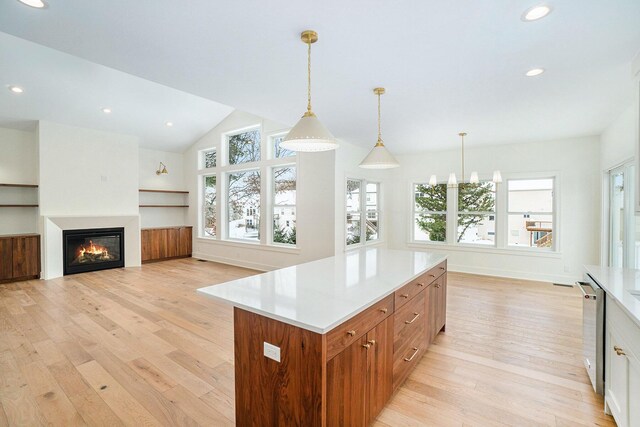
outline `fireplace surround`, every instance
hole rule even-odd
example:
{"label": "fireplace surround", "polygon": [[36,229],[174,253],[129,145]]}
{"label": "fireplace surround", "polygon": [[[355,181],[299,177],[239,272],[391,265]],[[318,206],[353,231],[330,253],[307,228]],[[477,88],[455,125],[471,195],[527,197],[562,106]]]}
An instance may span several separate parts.
{"label": "fireplace surround", "polygon": [[63,274],[66,275],[99,270],[124,267],[125,263],[124,250],[124,227],[116,228],[101,228],[83,229],[63,230]]}

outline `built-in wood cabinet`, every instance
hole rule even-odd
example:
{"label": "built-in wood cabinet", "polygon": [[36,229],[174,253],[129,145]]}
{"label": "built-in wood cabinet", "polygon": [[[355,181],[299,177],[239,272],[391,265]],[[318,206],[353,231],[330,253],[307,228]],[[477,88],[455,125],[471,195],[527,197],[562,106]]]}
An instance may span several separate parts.
{"label": "built-in wood cabinet", "polygon": [[392,394],[393,369],[393,321],[388,318],[381,322],[338,354],[327,363],[326,373],[327,383],[327,425],[344,426],[368,425],[380,412]]}
{"label": "built-in wood cabinet", "polygon": [[0,236],[0,283],[6,282],[39,278],[40,274],[40,236],[36,234],[26,234],[24,235],[16,235]]}
{"label": "built-in wood cabinet", "polygon": [[640,326],[636,323],[619,307],[617,302],[607,298],[605,348],[605,399],[606,409],[614,418],[618,426],[624,427],[640,425],[640,405],[638,405],[638,396],[640,396]]}
{"label": "built-in wood cabinet", "polygon": [[192,226],[184,226],[182,227],[148,228],[141,230],[141,240],[142,262],[144,263],[184,257],[190,257],[192,253]]}
{"label": "built-in wood cabinet", "polygon": [[[365,426],[372,423],[396,390],[406,379],[419,362],[438,332],[444,329],[446,320],[446,260],[393,293],[323,334],[317,333],[236,307],[234,311],[235,372],[236,388],[236,421],[238,425],[254,425],[257,419],[262,426],[293,425],[318,426]],[[280,349],[278,361],[266,355],[269,345]]]}

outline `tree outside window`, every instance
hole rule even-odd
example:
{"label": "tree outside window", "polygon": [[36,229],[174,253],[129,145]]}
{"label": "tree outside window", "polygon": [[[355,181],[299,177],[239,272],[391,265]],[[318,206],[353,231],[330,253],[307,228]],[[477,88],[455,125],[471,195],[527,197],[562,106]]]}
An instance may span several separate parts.
{"label": "tree outside window", "polygon": [[447,189],[447,184],[439,184],[432,186],[425,184],[414,184],[414,240],[419,241],[446,242],[446,235]]}
{"label": "tree outside window", "polygon": [[214,175],[203,176],[203,228],[202,232],[204,237],[217,237],[216,223],[217,216],[216,209],[217,196],[216,189],[216,176]]}
{"label": "tree outside window", "polygon": [[273,232],[272,239],[273,243],[292,245],[296,245],[296,216],[295,212],[296,200],[296,168],[292,166],[281,167],[273,168],[274,205],[273,212]]}
{"label": "tree outside window", "polygon": [[256,170],[237,172],[228,174],[228,237],[234,239],[259,240],[260,200],[260,172]]}
{"label": "tree outside window", "polygon": [[457,243],[495,245],[495,184],[492,182],[482,182],[477,184],[463,183],[458,185],[458,218]]}
{"label": "tree outside window", "polygon": [[261,161],[261,144],[260,129],[255,129],[227,136],[228,142],[229,165]]}

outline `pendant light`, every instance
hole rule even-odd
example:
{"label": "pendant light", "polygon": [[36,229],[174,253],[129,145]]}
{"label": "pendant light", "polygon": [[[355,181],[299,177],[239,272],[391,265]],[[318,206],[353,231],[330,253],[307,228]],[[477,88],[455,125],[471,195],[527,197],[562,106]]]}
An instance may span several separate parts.
{"label": "pendant light", "polygon": [[[461,163],[462,169],[461,174],[461,178],[460,182],[461,184],[465,182],[465,171],[464,166],[465,162],[464,143],[464,138],[468,134],[464,132],[461,132],[458,134],[461,138]],[[451,172],[449,176],[448,183],[449,186],[454,187],[458,185],[457,177],[454,172]],[[472,184],[479,184],[479,177],[477,171],[472,171],[470,176],[469,183]],[[499,170],[495,170],[493,173],[493,177],[492,181],[496,184],[501,183],[502,179],[501,174]],[[435,175],[432,175],[428,184],[432,186],[437,183],[437,179]]]}
{"label": "pendant light", "polygon": [[308,92],[307,90],[308,101],[307,110],[299,121],[289,132],[279,146],[286,149],[298,152],[315,152],[332,150],[336,149],[338,145],[335,138],[325,126],[318,120],[317,116],[313,113],[311,105],[311,44],[315,43],[318,39],[317,32],[310,30],[306,30],[301,33],[301,39],[308,47]]}
{"label": "pendant light", "polygon": [[374,169],[386,169],[398,167],[400,165],[397,161],[384,145],[381,135],[381,106],[380,99],[381,95],[385,93],[385,88],[379,87],[373,90],[374,94],[378,96],[378,137],[377,142],[369,153],[359,165],[361,168]]}

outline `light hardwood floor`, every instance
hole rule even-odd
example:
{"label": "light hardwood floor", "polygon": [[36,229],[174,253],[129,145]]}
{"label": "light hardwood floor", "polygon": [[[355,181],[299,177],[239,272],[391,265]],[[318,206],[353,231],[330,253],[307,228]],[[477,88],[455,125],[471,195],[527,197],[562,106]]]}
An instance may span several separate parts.
{"label": "light hardwood floor", "polygon": [[[188,259],[146,265],[141,268],[95,272],[46,281],[32,281],[0,285],[0,426],[147,425],[234,425],[233,340],[232,309],[196,294],[195,288],[256,273],[251,270]],[[449,273],[447,327],[379,417],[376,426],[448,425],[515,425],[616,425],[602,413],[603,401],[593,393],[581,361],[581,299],[574,290],[543,283],[519,281]]]}

